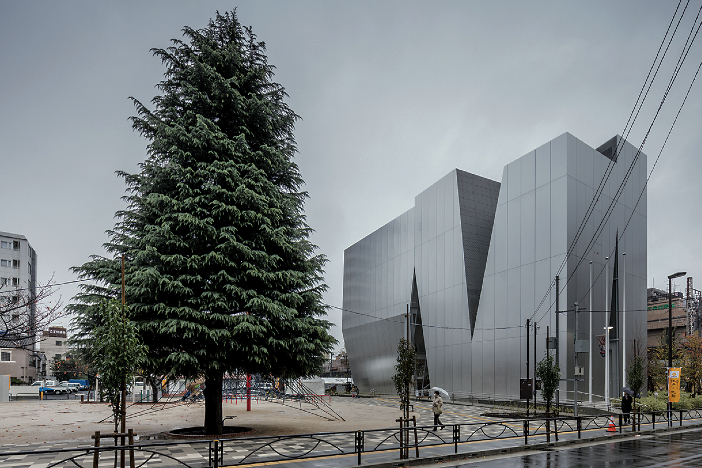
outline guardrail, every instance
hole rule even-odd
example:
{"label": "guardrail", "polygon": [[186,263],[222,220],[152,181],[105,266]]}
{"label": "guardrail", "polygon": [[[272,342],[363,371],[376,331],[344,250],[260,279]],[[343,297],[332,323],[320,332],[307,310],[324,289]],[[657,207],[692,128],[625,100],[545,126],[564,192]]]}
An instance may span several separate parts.
{"label": "guardrail", "polygon": [[[610,432],[622,432],[625,428],[634,432],[643,425],[656,429],[656,424],[683,426],[683,421],[702,419],[702,409],[686,410],[632,413],[631,423],[624,424],[622,414],[610,414],[584,417],[544,418],[520,419],[463,424],[447,424],[442,431],[432,426],[402,427],[357,431],[329,432],[274,436],[249,437],[232,439],[175,441],[141,444],[30,451],[0,452],[0,466],[11,457],[56,455],[56,461],[48,464],[48,468],[70,464],[80,468],[97,467],[100,459],[107,460],[106,452],[112,454],[123,451],[134,453],[135,467],[144,466],[156,456],[166,458],[178,466],[191,468],[202,467],[204,461],[210,468],[266,462],[276,462],[339,455],[355,455],[357,464],[361,465],[363,454],[398,451],[398,458],[406,458],[412,452],[419,458],[421,450],[431,447],[453,445],[453,453],[459,453],[459,445],[469,442],[515,439],[515,446],[551,441],[552,436],[557,442],[560,437],[580,440],[584,431],[600,429]],[[187,445],[202,456],[194,461],[180,456],[180,445]]]}

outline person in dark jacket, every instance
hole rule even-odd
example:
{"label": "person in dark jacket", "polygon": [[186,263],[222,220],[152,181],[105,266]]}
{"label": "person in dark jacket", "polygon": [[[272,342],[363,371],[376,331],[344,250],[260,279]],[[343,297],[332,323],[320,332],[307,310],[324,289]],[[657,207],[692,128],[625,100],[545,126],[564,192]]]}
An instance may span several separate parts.
{"label": "person in dark jacket", "polygon": [[623,420],[625,424],[628,424],[632,407],[632,398],[629,394],[625,392],[622,399],[621,407],[623,415]]}

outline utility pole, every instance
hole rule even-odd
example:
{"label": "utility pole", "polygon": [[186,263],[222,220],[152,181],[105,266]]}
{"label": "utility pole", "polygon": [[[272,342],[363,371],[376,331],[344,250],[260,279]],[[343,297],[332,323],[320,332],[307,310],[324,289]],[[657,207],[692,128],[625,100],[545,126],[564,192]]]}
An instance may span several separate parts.
{"label": "utility pole", "polygon": [[[556,332],[553,334],[556,338],[556,364],[560,369],[561,365],[561,361],[559,360],[559,356],[558,349],[560,348],[559,337],[558,335],[561,329],[558,325],[558,318],[561,314],[561,310],[559,306],[558,298],[560,297],[561,293],[558,282],[559,278],[556,275]],[[561,391],[561,385],[559,381],[557,389],[556,387],[556,412],[558,415],[558,409],[560,401]]]}
{"label": "utility pole", "polygon": [[[530,379],[530,374],[529,351],[529,337],[530,319],[526,319],[526,351],[527,349],[526,358],[526,373],[527,381],[531,380]],[[527,418],[529,415],[529,410],[530,398],[527,398]]]}
{"label": "utility pole", "polygon": [[[121,394],[121,431],[122,435],[120,444],[125,445],[126,421],[126,378],[122,383]],[[125,257],[123,253],[121,257],[122,289],[122,302],[123,322],[126,323],[126,315],[125,306],[126,302],[125,283]],[[120,456],[121,466],[125,467],[125,451],[122,449]]]}
{"label": "utility pole", "polygon": [[[534,321],[534,363],[535,367],[538,361],[537,356],[537,323],[538,322]],[[534,382],[534,399],[535,413],[536,411],[536,382]],[[535,370],[535,374],[537,374],[536,373],[536,369]],[[535,380],[537,376],[535,375]]]}
{"label": "utility pole", "polygon": [[588,383],[589,403],[592,404],[592,398],[593,390],[592,386],[593,382],[593,368],[592,357],[594,352],[593,349],[593,333],[592,324],[594,306],[593,305],[593,261],[588,262],[590,266],[589,291],[589,329],[588,340],[589,344],[588,361]]}
{"label": "utility pole", "polygon": [[624,275],[623,282],[623,295],[622,320],[622,334],[621,338],[622,346],[622,387],[627,387],[626,378],[626,311],[626,252],[624,252],[622,257],[623,259],[623,271]]}
{"label": "utility pole", "polygon": [[[409,322],[410,320],[409,303],[406,306],[406,313],[407,321],[406,319],[407,339],[406,344],[407,350],[410,350],[411,345],[410,342],[410,327]],[[404,416],[405,420],[409,421],[409,409],[410,393],[409,384],[407,388],[406,403],[404,406]],[[407,432],[407,440],[409,436],[409,432]],[[413,373],[416,372],[416,365]]]}
{"label": "utility pole", "polygon": [[609,361],[609,341],[610,319],[609,306],[610,308],[609,299],[609,271],[608,263],[609,257],[605,257],[605,262],[605,335],[605,368],[604,391],[604,397],[607,408],[609,411],[610,405],[609,396],[610,398],[610,379],[609,372],[610,374]]}
{"label": "utility pole", "polygon": [[574,367],[574,417],[578,418],[578,377],[577,373],[578,363],[578,353],[576,345],[577,345],[578,327],[578,302],[575,302],[574,307],[575,322],[574,327]]}

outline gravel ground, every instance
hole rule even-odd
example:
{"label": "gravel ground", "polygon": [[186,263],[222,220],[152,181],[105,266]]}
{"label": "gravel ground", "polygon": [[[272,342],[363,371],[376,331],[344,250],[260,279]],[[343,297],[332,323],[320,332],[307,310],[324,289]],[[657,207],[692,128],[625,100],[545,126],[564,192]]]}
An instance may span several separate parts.
{"label": "gravel ground", "polygon": [[[253,436],[346,431],[394,427],[401,414],[396,403],[380,399],[358,399],[334,397],[330,407],[345,420],[329,420],[318,415],[324,413],[310,405],[302,404],[302,412],[299,404],[292,403],[288,405],[272,402],[252,402],[252,412],[247,412],[245,402],[223,404],[223,416],[235,416],[225,421],[225,425],[251,427],[255,432],[246,436]],[[0,404],[0,445],[33,444],[40,442],[65,442],[93,444],[90,437],[97,429],[103,433],[112,432],[114,427],[111,418],[111,410],[107,404],[82,404],[76,400],[25,400]],[[204,404],[196,403],[188,405],[171,403],[164,405],[134,405],[127,409],[127,428],[132,428],[140,437],[156,435],[177,428],[201,426],[204,420]]]}

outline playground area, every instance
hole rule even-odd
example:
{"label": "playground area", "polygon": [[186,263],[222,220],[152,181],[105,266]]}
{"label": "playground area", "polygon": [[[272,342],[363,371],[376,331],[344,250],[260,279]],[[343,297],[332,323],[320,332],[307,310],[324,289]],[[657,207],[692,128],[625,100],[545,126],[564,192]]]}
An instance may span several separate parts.
{"label": "playground area", "polygon": [[[249,436],[276,435],[357,430],[393,427],[401,412],[397,405],[369,398],[332,397],[324,399],[328,408],[323,410],[318,402],[313,404],[298,400],[251,400],[251,411],[247,411],[246,401],[231,399],[223,401],[224,426],[249,426],[255,431]],[[113,432],[112,412],[108,404],[92,403],[82,403],[78,400],[25,400],[0,404],[0,411],[4,415],[0,420],[0,445],[31,444],[46,442],[68,442],[92,445],[91,437],[98,429],[102,434]],[[200,401],[193,402],[173,401],[175,402],[153,404],[147,403],[127,405],[127,428],[132,428],[140,439],[159,437],[162,433],[175,429],[202,425],[204,420],[204,404]],[[338,416],[330,416],[329,409]]]}

